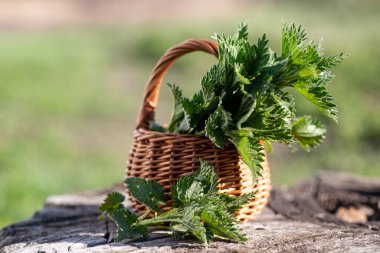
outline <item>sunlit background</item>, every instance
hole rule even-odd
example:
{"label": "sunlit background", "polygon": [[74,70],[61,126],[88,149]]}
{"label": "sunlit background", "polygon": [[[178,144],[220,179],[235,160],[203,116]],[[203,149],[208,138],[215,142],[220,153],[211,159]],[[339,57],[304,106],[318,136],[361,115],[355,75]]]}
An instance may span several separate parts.
{"label": "sunlit background", "polygon": [[[281,26],[283,22],[295,22],[303,25],[312,37],[323,39],[326,54],[336,54],[343,52],[350,55],[335,71],[336,77],[330,87],[331,92],[337,99],[340,111],[340,120],[338,125],[324,117],[301,98],[297,100],[300,113],[310,113],[321,117],[328,130],[328,138],[322,146],[308,153],[301,150],[293,153],[283,146],[276,146],[270,156],[274,184],[290,184],[309,177],[321,170],[349,171],[369,176],[380,176],[380,78],[380,31],[380,1],[373,0],[309,1],[204,1],[200,0],[184,1],[161,0],[157,1],[35,0],[19,1],[1,0],[0,8],[0,227],[29,217],[42,206],[45,198],[50,195],[74,192],[108,187],[123,180],[125,163],[131,143],[134,125],[146,81],[155,63],[166,49],[189,38],[209,38],[216,32],[232,33],[239,22],[248,20],[251,41],[256,41],[259,35],[267,32],[272,50],[279,50]],[[200,88],[199,80],[215,59],[206,54],[194,53],[178,61],[169,72],[165,81],[178,83],[188,96]],[[164,122],[169,118],[171,109],[171,95],[167,87],[163,85],[159,103],[158,122]]]}

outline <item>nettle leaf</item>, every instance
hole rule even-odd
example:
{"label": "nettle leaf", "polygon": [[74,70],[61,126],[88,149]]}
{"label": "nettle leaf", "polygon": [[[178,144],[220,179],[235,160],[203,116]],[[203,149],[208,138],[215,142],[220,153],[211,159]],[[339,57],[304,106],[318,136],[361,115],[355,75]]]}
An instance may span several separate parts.
{"label": "nettle leaf", "polygon": [[159,206],[165,203],[167,199],[167,196],[164,189],[161,185],[154,181],[145,180],[141,178],[132,177],[126,179],[125,182],[128,188],[130,194],[139,202],[147,206],[151,210],[155,212],[160,212]]}
{"label": "nettle leaf", "polygon": [[263,36],[258,39],[257,45],[253,45],[252,48],[254,52],[254,57],[255,55],[253,62],[246,62],[250,65],[248,70],[251,76],[255,77],[262,73],[260,72],[268,65],[270,58],[270,52],[268,46],[268,41],[265,33]]}
{"label": "nettle leaf", "polygon": [[203,190],[202,183],[198,181],[195,181],[193,176],[189,176],[179,179],[177,182],[172,188],[172,192],[173,204],[174,207],[181,207],[191,202],[203,197],[204,193]]}
{"label": "nettle leaf", "polygon": [[237,196],[232,196],[225,194],[221,194],[220,193],[219,198],[224,205],[225,210],[230,214],[233,215],[244,206],[244,205],[249,203],[251,199],[255,197],[256,192],[250,192],[252,193],[245,194],[241,196],[235,197]]}
{"label": "nettle leaf", "polygon": [[242,125],[239,131],[251,132],[251,136],[261,140],[276,141],[276,142],[289,143],[293,140],[291,133],[291,124],[294,117],[294,102],[291,96],[279,90],[270,93],[266,96],[262,96],[257,99],[256,109],[251,114],[247,120]]}
{"label": "nettle leaf", "polygon": [[280,128],[274,129],[260,129],[244,127],[239,130],[231,131],[231,135],[244,136],[245,136],[261,140],[265,139],[266,141],[279,142],[287,144],[290,144],[293,140],[292,132],[288,129],[285,133],[284,130]]}
{"label": "nettle leaf", "polygon": [[286,57],[290,55],[296,51],[297,47],[303,43],[307,40],[307,35],[304,29],[300,26],[296,27],[295,23],[291,25],[285,24],[283,24],[282,33],[282,54],[285,58]]}
{"label": "nettle leaf", "polygon": [[243,22],[238,25],[237,33],[237,37],[240,41],[241,39],[244,40],[248,40],[248,24],[247,22]]}
{"label": "nettle leaf", "polygon": [[322,71],[327,70],[335,66],[343,61],[347,56],[342,53],[339,54],[339,55],[323,57],[321,57],[317,64],[317,68]]}
{"label": "nettle leaf", "polygon": [[222,148],[224,147],[228,140],[228,135],[227,137],[226,132],[231,128],[232,124],[232,122],[231,113],[225,110],[224,109],[222,105],[220,105],[216,111],[210,115],[208,119],[206,121],[206,128],[205,126],[206,135],[217,147]]}
{"label": "nettle leaf", "polygon": [[327,116],[337,122],[338,120],[338,111],[337,107],[334,102],[334,98],[328,93],[325,86],[320,85],[317,83],[298,82],[295,87],[299,92],[302,95],[309,101],[313,104],[323,113]]}
{"label": "nettle leaf", "polygon": [[188,123],[190,130],[197,130],[203,128],[204,128],[204,121],[206,116],[207,118],[207,112],[205,107],[205,103],[203,95],[201,92],[197,92],[199,93],[195,93],[192,99],[184,98],[182,100],[182,105],[185,113],[185,117]]}
{"label": "nettle leaf", "polygon": [[139,238],[146,237],[148,233],[147,228],[148,227],[140,225],[136,226],[136,222],[138,218],[139,217],[133,214],[133,213],[126,209],[120,209],[113,212],[112,212],[111,216],[112,220],[114,220],[117,225],[117,241],[121,241],[127,238],[137,239]]}
{"label": "nettle leaf", "polygon": [[200,165],[198,170],[194,173],[194,179],[198,181],[202,182],[203,188],[205,193],[209,195],[216,194],[217,190],[218,190],[217,185],[218,187],[218,178],[210,162],[204,160],[200,158],[199,159]]}
{"label": "nettle leaf", "polygon": [[236,228],[236,221],[230,213],[225,209],[224,209],[223,205],[214,205],[208,204],[210,205],[205,205],[200,215],[201,218],[205,223],[206,228],[215,234],[222,237],[229,238],[235,241],[239,242],[243,242],[247,240],[245,236],[240,230]]}
{"label": "nettle leaf", "polygon": [[208,244],[209,240],[206,229],[203,222],[202,222],[201,218],[197,213],[201,209],[195,204],[189,204],[191,205],[185,207],[184,210],[183,220],[181,224],[195,237],[206,244]]}
{"label": "nettle leaf", "polygon": [[123,194],[116,192],[111,192],[113,193],[109,193],[103,203],[100,205],[99,210],[103,212],[110,213],[111,213],[119,209],[123,208],[123,201],[125,200],[125,196]]}
{"label": "nettle leaf", "polygon": [[182,106],[182,101],[183,97],[182,92],[178,86],[174,84],[171,84],[167,83],[170,88],[173,94],[174,100],[174,107],[173,109],[171,118],[170,123],[167,128],[167,131],[172,132],[177,132],[176,129],[178,129],[180,125],[184,118],[184,110]]}
{"label": "nettle leaf", "polygon": [[213,65],[202,79],[201,82],[203,96],[206,103],[210,103],[212,101],[218,96],[220,96],[223,88],[223,84],[221,81],[221,76],[224,76],[224,68],[221,67],[217,65]]}
{"label": "nettle leaf", "polygon": [[251,137],[234,135],[231,141],[236,147],[242,159],[246,165],[250,168],[253,177],[256,181],[261,176],[261,172],[263,168],[262,163],[264,162],[264,158],[265,154],[262,146],[259,141]]}
{"label": "nettle leaf", "polygon": [[270,82],[271,78],[270,74],[274,69],[272,65],[273,63],[272,56],[267,45],[268,41],[265,34],[258,40],[257,45],[250,45],[248,41],[244,41],[239,49],[239,52],[236,59],[235,68],[236,74],[241,84],[240,86],[243,93],[246,94],[250,94],[254,97],[257,92],[262,92],[270,88],[271,84]]}
{"label": "nettle leaf", "polygon": [[209,163],[204,161],[200,159],[200,166],[198,170],[194,174],[187,176],[181,177],[177,182],[172,188],[171,193],[172,191],[173,207],[182,207],[192,202],[197,202],[204,198],[206,195],[215,194],[217,190],[217,177],[212,167]]}
{"label": "nettle leaf", "polygon": [[234,118],[235,122],[236,120],[236,125],[238,129],[240,129],[242,124],[246,122],[253,112],[256,106],[256,98],[249,94],[245,94],[247,95],[244,95],[241,101],[236,115]]}
{"label": "nettle leaf", "polygon": [[313,147],[317,146],[322,142],[325,137],[325,133],[326,131],[324,127],[318,120],[313,118],[309,116],[305,116],[297,119],[293,124],[292,133],[298,144],[303,148],[308,151]]}

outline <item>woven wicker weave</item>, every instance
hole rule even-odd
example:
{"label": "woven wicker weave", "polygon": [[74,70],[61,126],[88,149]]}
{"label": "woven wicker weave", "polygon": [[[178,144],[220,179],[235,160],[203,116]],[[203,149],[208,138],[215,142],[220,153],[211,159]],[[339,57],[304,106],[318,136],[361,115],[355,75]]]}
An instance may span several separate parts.
{"label": "woven wicker weave", "polygon": [[[242,161],[235,147],[230,143],[223,149],[216,148],[212,142],[206,137],[184,134],[162,133],[148,130],[149,121],[153,120],[156,108],[160,86],[166,72],[176,59],[185,54],[195,51],[201,51],[218,56],[218,48],[214,42],[207,40],[188,40],[167,51],[154,68],[147,84],[142,107],[138,116],[136,129],[134,133],[134,141],[129,158],[126,172],[128,177],[139,177],[156,181],[164,187],[170,194],[170,189],[179,177],[193,172],[199,167],[198,157],[210,161],[214,167],[219,178],[219,187],[222,192],[237,196],[257,190],[255,198],[235,215],[240,222],[252,220],[264,207],[268,201],[270,189],[270,171],[266,156],[263,165],[262,177],[254,184],[250,170]],[[132,205],[136,212],[141,213],[145,211],[145,207],[131,198]],[[170,203],[162,207],[162,210],[169,210]]]}

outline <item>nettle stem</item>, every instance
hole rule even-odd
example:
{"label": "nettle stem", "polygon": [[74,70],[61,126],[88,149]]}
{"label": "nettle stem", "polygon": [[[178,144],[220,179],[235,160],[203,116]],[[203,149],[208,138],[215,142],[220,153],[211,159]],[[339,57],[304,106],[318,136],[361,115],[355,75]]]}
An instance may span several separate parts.
{"label": "nettle stem", "polygon": [[137,219],[142,220],[147,216],[147,214],[148,216],[151,211],[152,210],[148,209],[143,213],[145,214],[143,214]]}
{"label": "nettle stem", "polygon": [[[173,222],[177,223],[181,222],[181,218],[183,217],[183,214],[181,214],[181,209],[174,208],[170,210],[155,217],[148,219],[141,219],[139,218],[138,224],[140,225],[144,225],[159,224],[167,222]],[[145,217],[146,216],[145,213],[140,217],[144,216]]]}
{"label": "nettle stem", "polygon": [[155,224],[159,224],[167,222],[174,222],[178,223],[182,221],[178,218],[181,216],[177,216],[176,218],[162,218],[158,216],[158,217],[153,218],[149,219],[146,219],[138,222],[139,225],[150,226],[148,225]]}
{"label": "nettle stem", "polygon": [[148,230],[149,232],[162,231],[172,231],[170,227],[166,226],[150,226],[149,228],[148,226]]}

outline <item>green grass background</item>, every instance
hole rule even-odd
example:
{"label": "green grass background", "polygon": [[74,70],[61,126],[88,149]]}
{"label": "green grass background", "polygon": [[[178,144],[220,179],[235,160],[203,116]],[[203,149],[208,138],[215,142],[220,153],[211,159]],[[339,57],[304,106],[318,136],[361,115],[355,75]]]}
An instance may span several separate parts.
{"label": "green grass background", "polygon": [[[167,48],[188,38],[209,38],[215,32],[232,33],[239,22],[249,20],[251,41],[263,33],[267,33],[272,48],[278,51],[282,21],[302,23],[312,37],[324,39],[323,43],[327,54],[345,53],[351,55],[335,71],[336,77],[330,88],[340,108],[340,121],[338,125],[325,118],[301,98],[297,99],[299,111],[320,116],[328,128],[328,137],[325,144],[309,153],[303,151],[291,152],[284,146],[275,146],[270,158],[274,184],[289,184],[312,175],[321,170],[349,171],[369,176],[380,176],[380,87],[379,76],[380,64],[379,1],[279,1],[249,5],[222,18],[195,21],[190,23],[173,20],[137,25],[92,26],[34,32],[1,32],[0,37],[0,227],[27,218],[42,206],[45,198],[50,195],[107,187],[123,180],[125,163],[131,142],[135,119],[139,108],[144,87],[153,66]],[[187,56],[176,63],[165,79],[169,82],[175,82],[185,89],[185,94],[189,95],[200,87],[199,80],[214,60],[210,56],[198,53]],[[163,86],[159,104],[158,121],[163,122],[169,118],[172,100],[168,88]]]}

